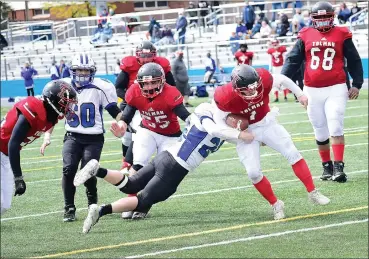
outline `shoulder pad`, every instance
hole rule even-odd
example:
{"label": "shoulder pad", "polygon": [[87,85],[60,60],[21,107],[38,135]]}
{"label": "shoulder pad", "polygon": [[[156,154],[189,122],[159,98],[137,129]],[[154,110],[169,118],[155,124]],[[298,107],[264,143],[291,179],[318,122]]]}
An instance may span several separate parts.
{"label": "shoulder pad", "polygon": [[125,102],[126,100],[127,104],[135,106],[134,105],[133,101],[137,96],[137,90],[139,87],[137,86],[139,85],[135,83],[131,85],[128,89],[125,96]]}
{"label": "shoulder pad", "polygon": [[303,38],[303,36],[306,32],[307,31],[312,28],[310,27],[303,27],[299,32],[297,38]]}
{"label": "shoulder pad", "polygon": [[227,111],[227,105],[230,100],[228,90],[227,92],[227,88],[228,84],[221,86],[216,88],[214,94],[214,100],[218,108],[223,111]]}
{"label": "shoulder pad", "polygon": [[344,40],[349,39],[347,38],[352,38],[352,33],[349,29],[348,27],[344,26],[337,26],[338,29],[341,33],[344,38]]}
{"label": "shoulder pad", "polygon": [[99,79],[108,83],[112,84],[113,83],[109,80],[105,78],[99,78]]}
{"label": "shoulder pad", "polygon": [[166,75],[170,70],[171,72],[171,68],[169,60],[163,57],[156,57],[154,61],[156,63],[162,66],[163,69]]}
{"label": "shoulder pad", "polygon": [[128,72],[135,69],[138,65],[137,58],[134,56],[127,56],[122,59],[121,62],[120,66],[121,70]]}

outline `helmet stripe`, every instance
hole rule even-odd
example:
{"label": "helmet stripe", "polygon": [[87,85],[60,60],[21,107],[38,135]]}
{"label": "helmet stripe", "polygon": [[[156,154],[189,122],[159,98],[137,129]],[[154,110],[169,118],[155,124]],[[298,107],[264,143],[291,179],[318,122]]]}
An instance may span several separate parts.
{"label": "helmet stripe", "polygon": [[80,62],[83,66],[84,63],[83,62],[83,56],[84,55],[80,54]]}
{"label": "helmet stripe", "polygon": [[86,53],[85,56],[86,63],[88,66],[89,60],[88,59],[88,55]]}

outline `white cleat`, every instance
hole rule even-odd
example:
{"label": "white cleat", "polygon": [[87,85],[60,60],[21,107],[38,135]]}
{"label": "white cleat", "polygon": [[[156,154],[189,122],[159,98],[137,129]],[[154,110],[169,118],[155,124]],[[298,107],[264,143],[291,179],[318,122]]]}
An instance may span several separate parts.
{"label": "white cleat", "polygon": [[83,233],[86,234],[89,232],[92,227],[93,226],[98,222],[99,218],[99,213],[100,207],[96,204],[91,204],[89,207],[88,214],[84,222],[83,229]]}
{"label": "white cleat", "polygon": [[76,187],[84,183],[89,179],[96,175],[98,170],[100,166],[98,161],[94,159],[91,159],[81,170],[77,172],[74,178],[74,182],[73,182]]}
{"label": "white cleat", "polygon": [[310,201],[314,204],[319,205],[326,205],[330,203],[330,199],[322,194],[317,190],[316,189],[309,193],[308,192],[308,197]]}
{"label": "white cleat", "polygon": [[133,213],[134,215],[133,211],[129,211],[127,212],[123,212],[121,215],[122,219],[132,219]]}
{"label": "white cleat", "polygon": [[277,200],[277,202],[271,206],[273,207],[274,220],[279,220],[285,218],[284,209],[284,202],[280,200]]}

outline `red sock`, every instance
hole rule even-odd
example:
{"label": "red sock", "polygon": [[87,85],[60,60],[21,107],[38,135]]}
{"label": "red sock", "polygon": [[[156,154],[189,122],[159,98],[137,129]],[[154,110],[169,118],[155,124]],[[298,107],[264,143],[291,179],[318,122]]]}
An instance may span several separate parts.
{"label": "red sock", "polygon": [[255,187],[264,198],[272,205],[277,201],[277,199],[273,191],[270,183],[268,179],[264,176],[263,176],[262,180],[254,185]]}
{"label": "red sock", "polygon": [[310,192],[314,190],[315,188],[311,173],[305,160],[303,158],[293,165],[292,166],[293,170],[295,174],[305,186],[308,192]]}
{"label": "red sock", "polygon": [[332,149],[334,157],[334,161],[343,161],[344,156],[344,152],[345,144],[332,144]]}
{"label": "red sock", "polygon": [[288,97],[287,96],[289,92],[289,90],[288,89],[284,89],[283,91],[284,95],[284,97]]}
{"label": "red sock", "polygon": [[330,153],[330,149],[326,150],[319,150],[319,152],[321,159],[323,163],[331,161]]}
{"label": "red sock", "polygon": [[275,98],[278,99],[279,93],[280,92],[276,91],[273,93],[275,94]]}
{"label": "red sock", "polygon": [[126,196],[131,197],[136,197],[138,195],[136,194],[129,194]]}

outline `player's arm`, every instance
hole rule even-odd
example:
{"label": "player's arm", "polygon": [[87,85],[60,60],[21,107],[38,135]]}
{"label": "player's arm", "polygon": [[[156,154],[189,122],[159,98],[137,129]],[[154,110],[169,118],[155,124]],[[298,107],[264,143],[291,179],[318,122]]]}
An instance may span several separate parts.
{"label": "player's arm", "polygon": [[299,38],[296,42],[293,48],[289,53],[287,57],[281,73],[289,78],[292,78],[297,70],[301,67],[301,65],[305,58],[305,46],[303,41]]}
{"label": "player's arm", "polygon": [[165,76],[166,82],[167,83],[172,86],[176,86],[176,83],[173,75],[170,70]]}
{"label": "player's arm", "polygon": [[105,108],[111,116],[111,117],[117,121],[119,121],[123,113],[118,107],[116,103],[111,103],[113,104],[109,105]]}
{"label": "player's arm", "polygon": [[122,70],[118,76],[116,80],[115,85],[117,96],[124,100],[126,91],[127,91],[129,82],[129,74],[125,71]]}
{"label": "player's arm", "polygon": [[302,90],[289,78],[286,76],[282,74],[273,74],[273,87],[277,88],[277,89],[281,90],[282,85],[291,91],[297,98],[302,105],[306,108],[308,104],[308,102],[307,98],[304,94]]}
{"label": "player's arm", "polygon": [[51,144],[51,135],[53,131],[54,127],[54,126],[52,127],[44,133],[44,138],[43,143],[40,148],[40,152],[43,157],[44,155],[44,153],[47,146]]}
{"label": "player's arm", "polygon": [[8,146],[8,152],[10,164],[14,175],[15,187],[15,195],[22,195],[26,190],[26,185],[23,179],[21,167],[20,162],[20,147],[22,143],[27,136],[28,131],[32,128],[26,117],[21,113],[20,113],[17,121],[12,132],[11,138],[10,138]]}
{"label": "player's arm", "polygon": [[190,116],[190,112],[187,110],[183,104],[184,103],[182,103],[178,105],[173,108],[173,111],[176,115],[178,117],[183,121],[186,121],[189,116]]}
{"label": "player's arm", "polygon": [[360,56],[351,38],[349,38],[344,41],[344,55],[347,60],[347,68],[353,80],[352,85],[354,87],[358,89],[361,89],[363,82],[363,68]]}

